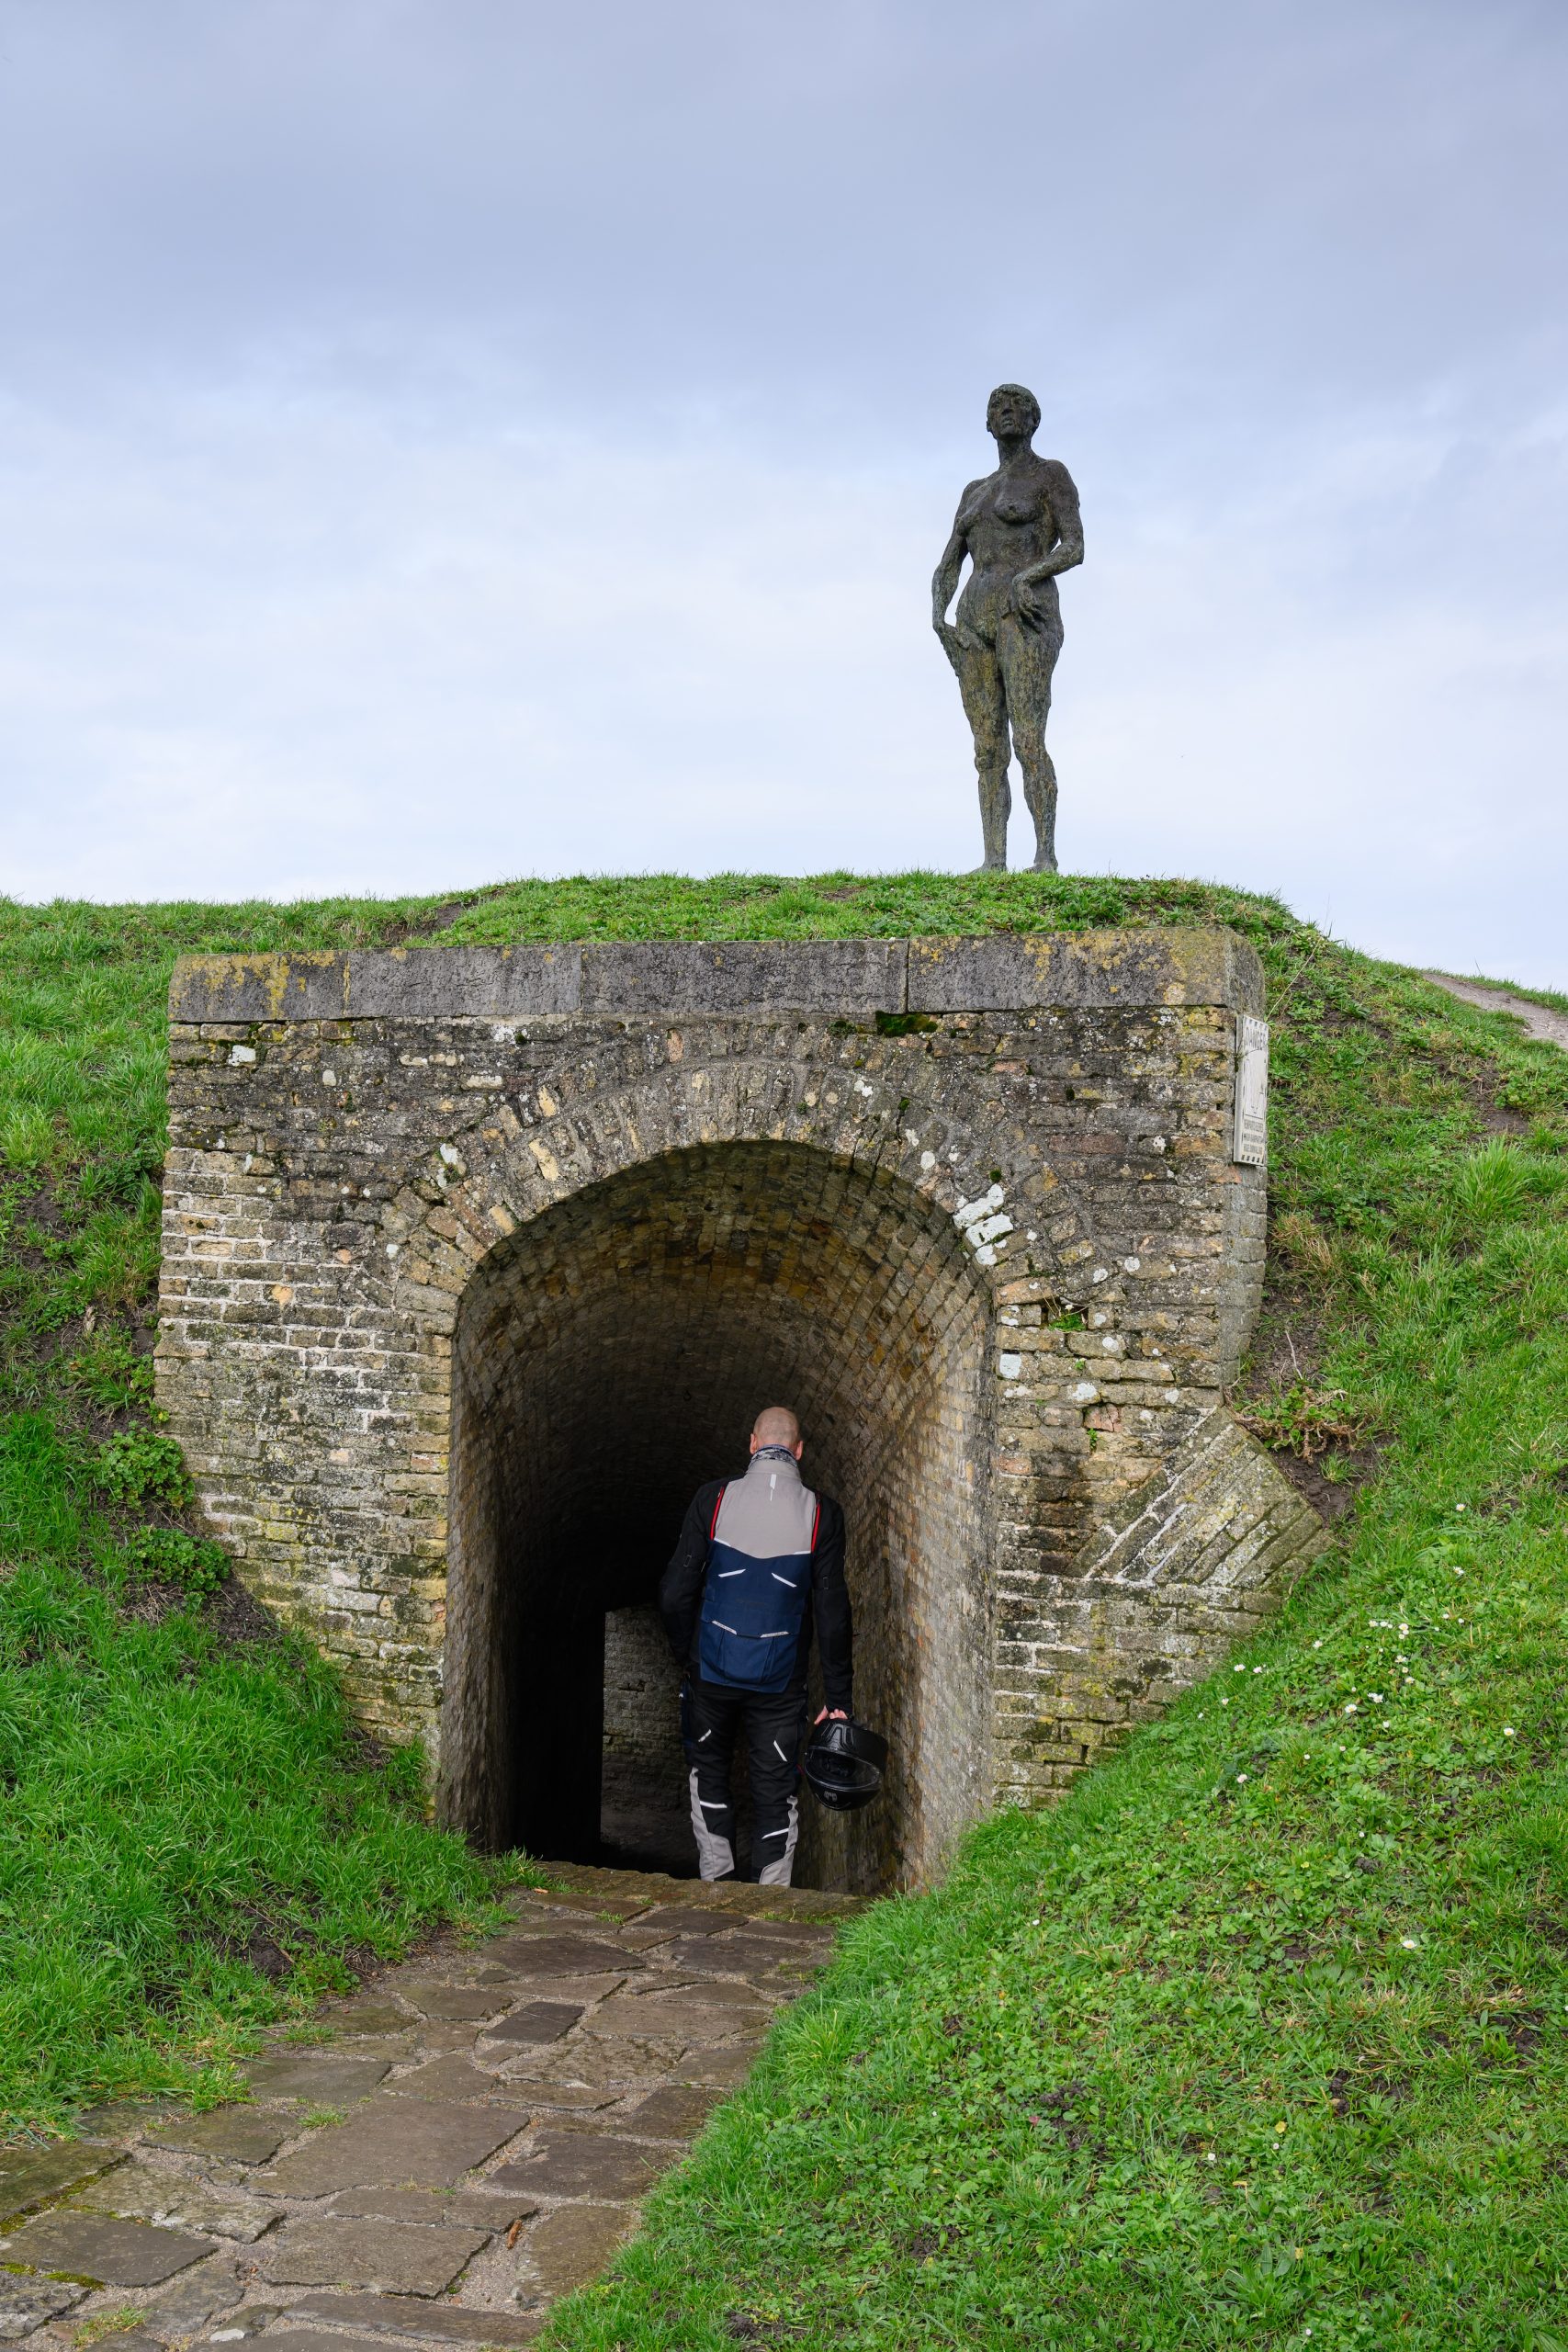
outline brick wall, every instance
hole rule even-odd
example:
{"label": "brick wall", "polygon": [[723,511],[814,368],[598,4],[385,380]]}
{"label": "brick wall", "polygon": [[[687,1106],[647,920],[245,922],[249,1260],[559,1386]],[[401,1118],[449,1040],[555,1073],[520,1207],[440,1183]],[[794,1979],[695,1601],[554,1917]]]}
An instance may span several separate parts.
{"label": "brick wall", "polygon": [[759,1404],[794,1402],[808,1429],[808,1469],[849,1510],[860,1711],[893,1734],[898,1761],[885,1801],[845,1823],[812,1812],[806,1875],[862,1887],[928,1878],[959,1826],[993,1800],[1038,1801],[1223,1651],[1317,1544],[1316,1521],[1221,1408],[1261,1279],[1263,1173],[1229,1159],[1235,1014],[1258,1008],[1256,959],[1228,933],[1130,932],[1041,940],[415,951],[382,956],[186,959],[175,978],[160,1385],[212,1526],[232,1544],[251,1588],[335,1657],[367,1721],[430,1744],[445,1815],[478,1836],[585,1850],[597,1834],[604,1756],[613,1782],[656,1747],[669,1693],[626,1674],[627,1646],[694,1486],[739,1464]]}

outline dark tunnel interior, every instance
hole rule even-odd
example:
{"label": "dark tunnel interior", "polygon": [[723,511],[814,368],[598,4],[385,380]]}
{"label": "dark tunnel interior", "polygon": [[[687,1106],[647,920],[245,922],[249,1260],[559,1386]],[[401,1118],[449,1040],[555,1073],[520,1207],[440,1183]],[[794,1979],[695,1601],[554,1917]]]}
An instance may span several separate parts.
{"label": "dark tunnel interior", "polygon": [[714,1145],[665,1155],[574,1195],[496,1248],[469,1283],[457,1329],[446,1670],[442,1715],[443,1815],[487,1848],[524,1847],[539,1857],[694,1869],[677,1720],[677,1673],[658,1627],[653,1597],[691,1495],[705,1479],[742,1469],[752,1417],[766,1403],[793,1405],[807,1434],[804,1476],[844,1504],[856,1627],[856,1713],[889,1736],[894,1752],[885,1792],[863,1814],[831,1816],[805,1803],[796,1883],[867,1892],[924,1881],[988,1786],[986,1736],[990,1631],[985,1548],[987,1308],[953,1223],[900,1181],[799,1145]]}

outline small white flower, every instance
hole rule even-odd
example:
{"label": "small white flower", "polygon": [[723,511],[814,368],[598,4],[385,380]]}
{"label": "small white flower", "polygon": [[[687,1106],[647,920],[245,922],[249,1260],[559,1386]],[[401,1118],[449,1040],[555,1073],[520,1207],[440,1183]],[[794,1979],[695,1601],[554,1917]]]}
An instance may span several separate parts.
{"label": "small white flower", "polygon": [[1410,1937],[1401,1938],[1402,1947],[1407,1950],[1415,1950],[1418,1949],[1417,1939]]}
{"label": "small white flower", "polygon": [[1245,1783],[1247,1780],[1248,1776],[1246,1772],[1241,1772],[1236,1775],[1237,1783]]}
{"label": "small white flower", "polygon": [[1319,1649],[1324,1645],[1320,1638],[1314,1641],[1312,1645],[1314,1649]]}
{"label": "small white flower", "polygon": [[1467,1509],[1467,1505],[1461,1503],[1454,1506],[1457,1512],[1464,1512]]}
{"label": "small white flower", "polygon": [[1504,1736],[1511,1739],[1517,1736],[1514,1727],[1508,1726],[1504,1726]]}
{"label": "small white flower", "polygon": [[1343,1711],[1347,1714],[1352,1714],[1359,1712],[1359,1703],[1353,1701],[1347,1703]]}
{"label": "small white flower", "polygon": [[1228,1697],[1221,1696],[1219,1702],[1222,1707],[1229,1705]]}
{"label": "small white flower", "polygon": [[1382,1703],[1383,1694],[1373,1692],[1369,1692],[1369,1697],[1375,1705]]}
{"label": "small white flower", "polygon": [[1245,1665],[1239,1664],[1234,1667],[1233,1671],[1237,1674],[1241,1674],[1246,1672]]}

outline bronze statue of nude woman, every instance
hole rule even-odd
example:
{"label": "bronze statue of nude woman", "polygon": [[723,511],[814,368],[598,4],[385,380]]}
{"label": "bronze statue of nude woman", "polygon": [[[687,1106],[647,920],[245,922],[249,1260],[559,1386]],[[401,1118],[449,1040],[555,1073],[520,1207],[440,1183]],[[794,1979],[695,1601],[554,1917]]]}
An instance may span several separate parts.
{"label": "bronze statue of nude woman", "polygon": [[[1018,384],[1002,384],[989,395],[986,424],[997,441],[1000,463],[993,473],[966,486],[932,584],[933,625],[954,670],[974,738],[984,838],[983,869],[1006,869],[1010,746],[1020,759],[1025,799],[1036,830],[1035,871],[1057,871],[1055,838],[1057,783],[1044,739],[1053,673],[1064,638],[1055,576],[1082,561],[1084,549],[1077,489],[1063,464],[1038,456],[1032,445],[1042,413],[1033,394]],[[966,554],[973,564],[952,623],[946,618]]]}

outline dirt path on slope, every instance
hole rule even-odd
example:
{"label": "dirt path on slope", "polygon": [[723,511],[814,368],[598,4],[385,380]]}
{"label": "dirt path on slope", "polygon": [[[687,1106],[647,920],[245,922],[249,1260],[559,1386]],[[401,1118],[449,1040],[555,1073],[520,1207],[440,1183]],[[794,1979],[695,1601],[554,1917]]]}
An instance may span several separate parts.
{"label": "dirt path on slope", "polygon": [[1531,1037],[1568,1049],[1568,1015],[1507,989],[1462,979],[1429,969],[1421,975],[1426,980],[1480,1010],[1506,1013],[1520,1021]]}

